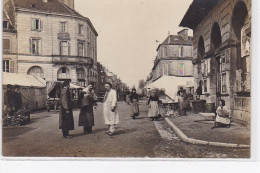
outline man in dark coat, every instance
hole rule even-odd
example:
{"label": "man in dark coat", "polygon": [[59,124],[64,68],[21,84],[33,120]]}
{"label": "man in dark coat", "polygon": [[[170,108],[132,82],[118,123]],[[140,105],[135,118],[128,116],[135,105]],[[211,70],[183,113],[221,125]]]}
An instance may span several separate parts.
{"label": "man in dark coat", "polygon": [[62,85],[62,89],[60,98],[61,106],[61,110],[59,116],[59,128],[62,129],[63,137],[66,138],[70,138],[73,137],[69,135],[69,130],[74,130],[74,122],[72,109],[72,105],[71,96],[69,88],[70,83],[68,81],[64,81]]}
{"label": "man in dark coat", "polygon": [[20,92],[20,88],[17,84],[14,88],[15,89],[13,95],[13,104],[14,110],[15,112],[19,110],[20,108],[21,110],[22,104],[22,97]]}
{"label": "man in dark coat", "polygon": [[94,91],[93,86],[94,85],[89,85],[88,87],[83,90],[80,94],[79,99],[78,101],[81,108],[80,111],[79,117],[79,121],[78,125],[83,127],[84,134],[87,134],[92,133],[92,126],[94,126],[94,116],[93,107],[96,103],[97,101],[97,97]]}

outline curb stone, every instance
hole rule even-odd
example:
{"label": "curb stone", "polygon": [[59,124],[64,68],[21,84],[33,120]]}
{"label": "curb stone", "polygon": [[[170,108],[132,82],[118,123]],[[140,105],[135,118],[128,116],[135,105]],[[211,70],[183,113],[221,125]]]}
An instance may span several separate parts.
{"label": "curb stone", "polygon": [[168,124],[183,141],[188,143],[195,144],[205,145],[214,146],[226,147],[235,148],[250,148],[250,145],[240,144],[225,143],[217,142],[206,141],[202,140],[194,139],[187,137],[176,125],[167,118],[165,116],[165,120]]}

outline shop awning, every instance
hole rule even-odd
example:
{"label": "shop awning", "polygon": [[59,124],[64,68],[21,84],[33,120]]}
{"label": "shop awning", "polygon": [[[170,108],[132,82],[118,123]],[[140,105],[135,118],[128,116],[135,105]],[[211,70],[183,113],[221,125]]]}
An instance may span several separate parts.
{"label": "shop awning", "polygon": [[8,85],[8,84],[12,85],[16,85],[30,87],[46,87],[46,81],[43,79],[39,77],[37,77],[30,75],[22,74],[10,73],[2,72],[3,76],[2,85]]}
{"label": "shop awning", "polygon": [[194,80],[194,78],[192,77],[184,77],[168,76],[164,76],[145,87],[147,89],[163,89],[165,90],[165,94],[169,97],[174,101],[177,102],[178,100],[177,96],[177,92],[179,88],[177,88],[181,86],[185,87],[188,82],[193,82]]}

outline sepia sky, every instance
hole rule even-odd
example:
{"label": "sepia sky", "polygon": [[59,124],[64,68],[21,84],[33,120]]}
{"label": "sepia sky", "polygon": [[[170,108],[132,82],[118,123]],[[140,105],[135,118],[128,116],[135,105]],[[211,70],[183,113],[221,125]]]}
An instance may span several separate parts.
{"label": "sepia sky", "polygon": [[[158,44],[164,41],[168,35],[168,30],[172,34],[177,34],[177,32],[183,28],[178,27],[180,22],[192,1],[193,0],[75,0],[75,9],[83,15],[89,18],[99,34],[97,41],[97,53],[98,61],[105,65],[109,70],[118,75],[120,79],[131,87],[135,85],[137,88],[139,79],[146,79],[152,68],[155,57]],[[190,30],[188,35],[192,35],[192,31]],[[155,43],[157,39],[159,43]]]}

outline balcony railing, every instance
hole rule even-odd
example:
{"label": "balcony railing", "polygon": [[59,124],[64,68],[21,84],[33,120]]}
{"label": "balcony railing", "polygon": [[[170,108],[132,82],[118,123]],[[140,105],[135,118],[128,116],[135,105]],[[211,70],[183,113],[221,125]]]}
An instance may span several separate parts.
{"label": "balcony railing", "polygon": [[53,63],[60,64],[81,64],[86,65],[90,67],[94,66],[93,65],[93,59],[91,57],[87,57],[71,56],[67,56],[53,55],[52,60]]}
{"label": "balcony railing", "polygon": [[69,40],[70,38],[70,34],[68,33],[61,33],[63,32],[57,34],[58,38],[58,39]]}

